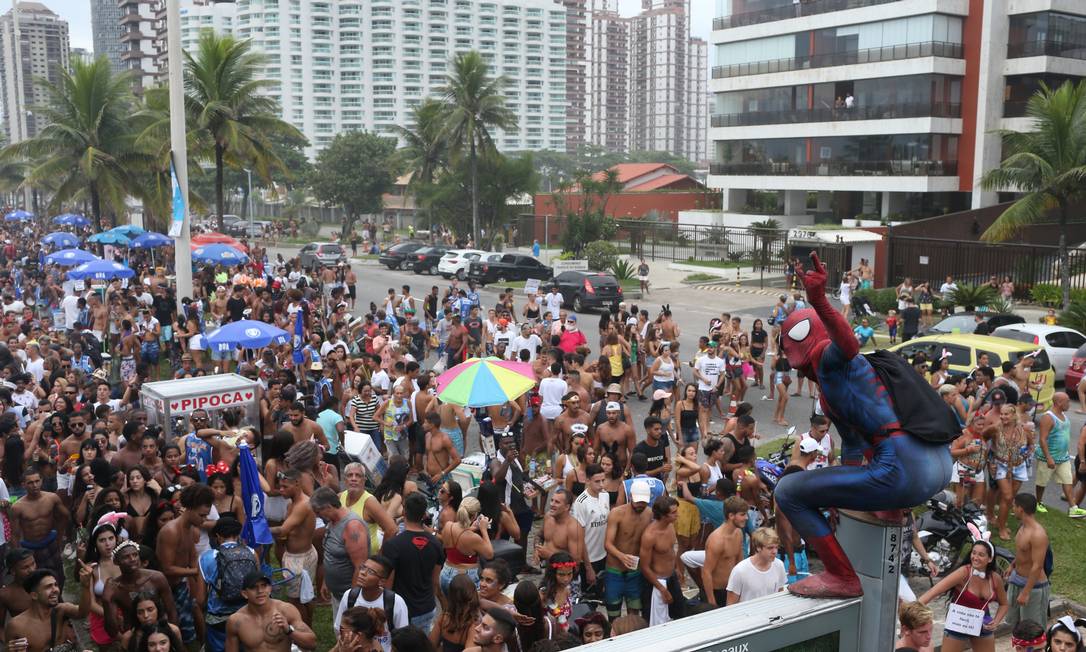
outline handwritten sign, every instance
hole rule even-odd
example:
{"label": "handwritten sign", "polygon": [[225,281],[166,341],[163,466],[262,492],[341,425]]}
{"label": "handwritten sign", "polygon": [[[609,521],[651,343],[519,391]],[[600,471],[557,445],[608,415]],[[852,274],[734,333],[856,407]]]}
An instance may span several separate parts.
{"label": "handwritten sign", "polygon": [[527,279],[525,282],[524,292],[527,295],[537,294],[539,290],[541,282],[540,279]]}

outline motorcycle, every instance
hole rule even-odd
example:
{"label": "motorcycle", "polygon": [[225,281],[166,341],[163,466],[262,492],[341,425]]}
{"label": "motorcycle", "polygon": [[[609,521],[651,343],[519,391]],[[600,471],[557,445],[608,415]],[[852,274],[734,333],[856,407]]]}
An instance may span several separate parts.
{"label": "motorcycle", "polygon": [[[956,507],[954,494],[944,490],[927,501],[928,510],[917,519],[916,528],[921,541],[938,570],[938,575],[942,577],[968,560],[974,535],[970,530],[970,524],[986,539],[988,534],[988,524],[983,507],[968,501],[963,508]],[[1014,559],[1014,554],[1006,548],[994,546],[997,566],[1002,573],[1008,570]],[[923,572],[923,565],[917,552],[913,551],[910,560],[910,571]]]}
{"label": "motorcycle", "polygon": [[792,426],[787,431],[780,449],[773,452],[765,459],[758,458],[755,463],[755,470],[759,478],[772,494],[791,457],[791,450],[794,445],[794,435],[797,427]]}

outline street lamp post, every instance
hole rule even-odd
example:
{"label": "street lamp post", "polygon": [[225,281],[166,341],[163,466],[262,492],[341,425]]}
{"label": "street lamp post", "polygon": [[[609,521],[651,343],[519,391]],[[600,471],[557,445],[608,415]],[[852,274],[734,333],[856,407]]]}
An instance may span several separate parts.
{"label": "street lamp post", "polygon": [[252,238],[254,230],[253,203],[251,177],[251,169],[246,168],[248,186],[247,201],[247,208],[249,227],[248,237]]}
{"label": "street lamp post", "polygon": [[184,103],[183,65],[179,0],[166,0],[167,22],[167,54],[170,115],[171,148],[173,155],[173,162],[185,209],[185,213],[179,236],[175,238],[174,248],[175,252],[176,298],[179,308],[183,298],[193,296],[190,221],[188,214],[189,200],[187,177],[187,156],[186,121]]}

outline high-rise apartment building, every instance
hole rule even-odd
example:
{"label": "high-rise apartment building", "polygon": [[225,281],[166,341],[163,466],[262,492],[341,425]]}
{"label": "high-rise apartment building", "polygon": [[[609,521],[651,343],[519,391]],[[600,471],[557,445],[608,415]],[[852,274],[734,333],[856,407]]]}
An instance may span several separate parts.
{"label": "high-rise apartment building", "polygon": [[118,0],[90,0],[93,47],[95,56],[106,56],[114,72],[118,73],[125,69],[121,56],[125,48],[125,44],[120,41],[125,30],[122,20],[124,13]]}
{"label": "high-rise apartment building", "polygon": [[120,56],[122,69],[132,71],[134,78],[134,91],[139,93],[155,84],[159,75],[160,49],[164,47],[164,41],[159,41],[160,21],[164,22],[164,15],[165,0],[116,0],[121,11],[121,37],[122,51]]}
{"label": "high-rise apartment building", "polygon": [[565,52],[566,134],[565,151],[572,153],[577,151],[586,143],[588,90],[589,58],[590,46],[587,41],[590,37],[590,4],[599,0],[553,0],[565,8]]}
{"label": "high-rise apartment building", "polygon": [[60,83],[62,72],[69,69],[70,48],[68,23],[42,4],[35,2],[21,2],[0,17],[0,77],[3,81],[2,107],[4,129],[8,142],[16,142],[35,136],[43,125],[40,116],[35,114],[34,108],[47,105],[49,101],[49,85]]}
{"label": "high-rise apartment building", "polygon": [[[181,21],[181,46],[185,52],[196,53],[200,36],[203,31],[208,30],[220,34],[232,34],[236,13],[236,4],[232,2],[215,2],[211,0],[179,0],[179,14]],[[159,82],[165,83],[168,73],[168,59],[166,21],[163,5],[159,7],[155,24],[156,33],[155,52],[155,66]]]}
{"label": "high-rise apartment building", "polygon": [[620,16],[614,0],[591,0],[586,14],[584,97],[583,131],[585,143],[613,152],[627,152],[629,139],[628,114],[630,102],[629,87],[629,75],[630,21]]}
{"label": "high-rise apartment building", "polygon": [[710,84],[714,102],[710,133],[713,149],[709,185],[723,190],[725,210],[741,211],[751,191],[783,192],[785,215],[805,214],[809,193],[816,192],[819,212],[832,212],[839,217],[879,214],[885,217],[912,218],[995,204],[997,194],[980,191],[979,178],[1002,159],[998,128],[1027,129],[1030,123],[1022,117],[1026,101],[1042,80],[1050,85],[1086,76],[1086,5],[1076,0],[810,0],[723,0],[713,31],[716,63]]}
{"label": "high-rise apartment building", "polygon": [[[279,84],[268,92],[282,105],[282,117],[299,128],[310,140],[310,156],[327,145],[337,133],[356,129],[394,136],[396,126],[411,125],[411,110],[425,97],[440,97],[452,59],[458,53],[477,50],[488,63],[492,74],[507,76],[506,103],[518,118],[519,130],[496,133],[495,144],[505,151],[548,149],[563,150],[566,146],[567,96],[566,44],[567,20],[565,7],[550,0],[238,0],[230,30],[223,22],[222,31],[253,40],[254,49],[267,55],[263,76]],[[192,13],[182,19],[188,28],[204,14]]]}
{"label": "high-rise apartment building", "polygon": [[[701,122],[708,118],[703,105],[707,103],[705,49],[704,42],[689,37],[689,0],[642,0],[642,11],[630,19],[629,40],[629,149],[667,151],[698,162],[706,159],[706,140],[695,136],[704,132]],[[691,99],[703,98],[691,106]]]}

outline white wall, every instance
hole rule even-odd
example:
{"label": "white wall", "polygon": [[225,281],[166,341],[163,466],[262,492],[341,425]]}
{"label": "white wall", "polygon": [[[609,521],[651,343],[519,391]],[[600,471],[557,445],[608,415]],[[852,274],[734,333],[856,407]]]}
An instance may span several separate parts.
{"label": "white wall", "polygon": [[678,216],[678,224],[689,226],[712,226],[747,227],[756,222],[760,222],[770,219],[777,220],[783,228],[788,228],[805,225],[814,224],[814,217],[810,215],[793,215],[789,216],[779,215],[758,215],[738,213],[729,213],[705,211],[679,211]]}

